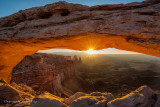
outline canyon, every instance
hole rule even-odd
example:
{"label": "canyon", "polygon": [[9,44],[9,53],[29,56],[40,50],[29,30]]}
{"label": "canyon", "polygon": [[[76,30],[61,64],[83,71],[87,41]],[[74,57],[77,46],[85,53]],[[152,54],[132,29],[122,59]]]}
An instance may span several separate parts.
{"label": "canyon", "polygon": [[[46,91],[51,93],[60,97],[68,97],[74,94],[78,89],[78,91],[82,91],[86,90],[85,86],[88,85],[87,82],[78,77],[77,76],[75,72],[76,66],[81,62],[78,62],[78,60],[71,59],[71,56],[66,56],[56,55],[41,53],[36,53],[30,56],[27,56],[13,69],[10,83],[13,84],[17,84],[19,85],[24,84],[30,87],[38,94],[42,93]],[[70,91],[69,87],[72,87]],[[65,85],[66,83],[66,87]]]}
{"label": "canyon", "polygon": [[71,59],[71,57],[59,56],[55,55],[43,54],[42,53],[40,54],[36,53],[36,54],[29,56],[27,56],[13,69],[12,74],[11,83],[14,82],[18,84],[25,84],[30,87],[37,92],[41,92],[46,91],[58,96],[62,97],[64,93],[62,91],[62,82],[66,80],[75,76],[75,67],[74,67],[76,62],[74,63]]}
{"label": "canyon", "polygon": [[[110,93],[93,93],[89,94],[81,93],[75,94],[66,99],[58,97],[49,93],[43,93],[37,96],[35,90],[41,90],[48,87],[45,87],[38,89],[27,80],[31,76],[26,77],[23,74],[22,78],[26,78],[26,82],[31,86],[34,90],[27,86],[26,85],[10,84],[10,82],[15,81],[18,83],[18,78],[21,77],[21,73],[13,75],[18,76],[11,80],[12,75],[12,71],[20,72],[15,66],[22,63],[24,58],[27,59],[32,57],[26,55],[33,55],[39,50],[55,48],[65,48],[77,50],[87,50],[91,48],[97,50],[107,48],[114,48],[131,51],[143,53],[156,56],[160,56],[160,0],[144,0],[146,1],[126,4],[102,5],[94,6],[90,7],[78,4],[74,4],[65,2],[59,2],[40,7],[36,7],[29,9],[23,10],[6,17],[0,18],[0,78],[3,78],[0,81],[0,102],[6,104],[11,103],[11,106],[29,106],[33,107],[48,106],[67,107],[65,106],[76,107],[83,107],[81,106],[90,107],[138,107],[160,107],[160,96],[147,86],[143,86],[121,98],[116,98]],[[62,69],[54,78],[52,77],[54,73],[48,72],[45,73],[51,74],[49,79],[54,79],[57,84],[52,84],[53,89],[61,90],[58,82],[65,81],[66,78],[61,78],[65,73]],[[60,91],[47,90],[60,96],[61,96],[61,91]],[[37,58],[38,64],[43,63],[42,59]],[[57,67],[50,67],[53,71]],[[67,74],[67,78],[70,78],[71,75]],[[10,101],[14,102],[5,102],[1,100]],[[29,63],[34,63],[34,61],[30,61]],[[50,65],[46,65],[47,68]]]}
{"label": "canyon", "polygon": [[[15,66],[12,72],[11,82],[9,84],[2,79],[0,81],[0,105],[10,107],[10,106],[15,107],[29,106],[32,107],[60,107],[84,107],[82,106],[89,107],[159,107],[160,103],[160,96],[157,92],[152,90],[150,87],[145,85],[126,95],[121,98],[115,96],[111,93],[106,88],[104,92],[91,92],[92,88],[87,89],[83,87],[89,87],[93,86],[89,84],[84,79],[77,76],[75,71],[78,66],[81,65],[80,61],[74,60],[78,58],[73,58],[70,56],[66,56],[51,54],[40,53],[36,53],[30,56],[26,56],[17,66]],[[90,90],[91,91],[85,94],[86,90]]]}
{"label": "canyon", "polygon": [[114,48],[131,51],[143,53],[156,56],[160,56],[160,36],[160,20],[159,22],[160,14],[160,5],[159,0],[146,0],[146,1],[134,3],[126,4],[105,5],[101,5],[89,7],[78,4],[73,4],[65,2],[59,2],[51,4],[41,7],[36,7],[20,11],[12,15],[6,17],[0,18],[0,61],[0,77],[5,79],[8,83],[10,81],[12,69],[27,55],[31,55],[35,53],[39,50],[49,49],[54,48],[65,48],[77,50],[88,50],[89,48],[93,48],[96,50],[107,48]]}

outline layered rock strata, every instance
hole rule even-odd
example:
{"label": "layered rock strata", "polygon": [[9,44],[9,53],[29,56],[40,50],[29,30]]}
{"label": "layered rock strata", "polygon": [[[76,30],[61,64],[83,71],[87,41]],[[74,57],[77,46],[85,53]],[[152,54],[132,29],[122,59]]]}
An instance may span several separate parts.
{"label": "layered rock strata", "polygon": [[26,84],[26,85],[31,87],[34,90],[41,93],[41,92],[46,91],[47,91],[55,95],[61,96],[65,96],[63,94],[62,87],[62,83],[66,80],[75,76],[75,65],[73,61],[72,59],[71,61],[71,57],[67,56],[62,56],[49,54],[37,53],[36,54],[29,56],[27,56],[13,69],[11,83],[16,82],[14,83],[21,84]]}
{"label": "layered rock strata", "polygon": [[138,52],[147,54],[151,55],[160,56],[160,21],[160,0],[149,0],[145,1],[126,4],[102,5],[94,6],[90,7],[77,4],[73,4],[64,2],[60,2],[51,4],[41,7],[36,7],[20,11],[12,15],[6,17],[0,18],[0,61],[0,77],[4,78],[8,83],[11,78],[11,72],[16,65],[27,55],[31,55],[40,50],[54,48],[66,48],[78,50],[87,50],[90,48],[98,49],[111,48],[115,48],[125,50]]}

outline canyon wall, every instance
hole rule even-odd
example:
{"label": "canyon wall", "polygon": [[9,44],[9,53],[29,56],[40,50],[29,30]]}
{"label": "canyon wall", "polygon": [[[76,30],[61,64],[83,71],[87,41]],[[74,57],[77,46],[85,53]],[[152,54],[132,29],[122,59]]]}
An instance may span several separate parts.
{"label": "canyon wall", "polygon": [[8,83],[11,78],[11,72],[16,65],[27,55],[31,55],[35,53],[39,50],[49,49],[54,48],[65,48],[79,50],[87,50],[90,48],[97,50],[107,48],[114,48],[131,51],[143,53],[156,56],[160,56],[160,0],[145,0],[147,1],[125,4],[103,5],[94,6],[90,7],[77,4],[73,4],[65,2],[59,2],[51,4],[41,7],[35,7],[30,9],[22,10],[12,15],[6,17],[0,18],[0,77],[5,79]]}
{"label": "canyon wall", "polygon": [[75,63],[72,61],[70,56],[63,56],[50,54],[38,53],[37,53],[30,56],[25,56],[25,58],[13,69],[12,74],[11,83],[15,82],[17,84],[24,84],[31,87],[34,90],[39,93],[41,93],[45,91],[47,91],[55,95],[62,96],[63,96],[62,83],[66,80],[75,76]]}

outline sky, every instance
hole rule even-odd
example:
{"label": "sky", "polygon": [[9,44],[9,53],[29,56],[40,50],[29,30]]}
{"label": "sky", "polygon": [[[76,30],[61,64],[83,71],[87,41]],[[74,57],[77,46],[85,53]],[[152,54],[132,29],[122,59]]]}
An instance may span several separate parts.
{"label": "sky", "polygon": [[[97,50],[99,51],[94,50],[97,51],[94,53],[99,54],[140,54],[138,53],[129,51],[121,50],[113,48],[106,48],[108,49]],[[84,52],[88,53],[88,51],[79,51],[68,49],[49,49],[47,50],[40,50],[37,52],[42,53],[48,53],[61,52]]]}
{"label": "sky", "polygon": [[0,0],[0,17],[4,17],[12,14],[19,11],[20,10],[22,10],[34,7],[44,6],[44,5],[60,1],[66,1],[70,3],[73,3],[86,5],[91,6],[97,5],[108,4],[118,4],[122,3],[124,4],[134,2],[140,2],[144,0]]}

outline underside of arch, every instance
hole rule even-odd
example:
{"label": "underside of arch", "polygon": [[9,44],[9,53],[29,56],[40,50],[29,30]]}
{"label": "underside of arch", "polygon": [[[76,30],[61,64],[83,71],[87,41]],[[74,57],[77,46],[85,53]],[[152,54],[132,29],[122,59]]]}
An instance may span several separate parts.
{"label": "underside of arch", "polygon": [[47,5],[43,7],[38,7],[25,10],[21,11],[10,16],[4,17],[0,19],[0,77],[1,77],[8,81],[10,80],[11,72],[14,66],[15,66],[27,55],[31,55],[40,50],[55,48],[62,48],[78,50],[88,50],[89,48],[93,48],[96,50],[108,48],[114,48],[131,51],[143,53],[156,56],[160,56],[160,0],[149,0],[139,3],[108,5],[95,6],[91,7],[63,2],[56,3]]}

